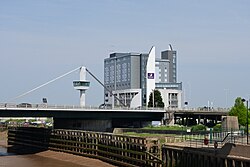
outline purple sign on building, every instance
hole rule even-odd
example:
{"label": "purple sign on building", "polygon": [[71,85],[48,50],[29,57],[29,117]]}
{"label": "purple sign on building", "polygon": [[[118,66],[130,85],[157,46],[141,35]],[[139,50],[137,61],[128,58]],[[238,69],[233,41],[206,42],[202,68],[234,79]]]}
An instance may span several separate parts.
{"label": "purple sign on building", "polygon": [[148,79],[154,79],[154,73],[148,73]]}

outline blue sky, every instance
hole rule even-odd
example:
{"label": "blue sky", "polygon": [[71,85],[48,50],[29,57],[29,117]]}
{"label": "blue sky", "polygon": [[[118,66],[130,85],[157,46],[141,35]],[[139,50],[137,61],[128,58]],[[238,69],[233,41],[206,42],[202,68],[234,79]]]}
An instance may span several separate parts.
{"label": "blue sky", "polygon": [[[240,96],[245,98],[250,97],[249,72],[250,52],[249,48],[250,38],[250,0],[222,0],[218,1],[178,0],[174,1],[162,0],[53,0],[0,0],[0,56],[1,60],[0,73],[1,82],[0,91],[0,102],[5,102],[29,90],[79,66],[84,65],[100,79],[103,80],[103,59],[108,57],[110,52],[137,52],[148,53],[152,45],[156,46],[157,57],[161,56],[160,52],[168,48],[168,44],[172,44],[178,55],[178,81],[183,83],[186,101],[189,101],[190,107],[198,107],[207,105],[208,101],[213,102],[214,107],[229,107],[233,105],[236,97]],[[79,93],[72,88],[72,81],[78,79],[78,73],[76,72],[68,76],[15,101],[16,103],[23,102],[40,103],[43,97],[47,97],[50,104],[79,104]],[[88,75],[91,85],[87,93],[86,104],[97,106],[103,102],[103,88]]]}

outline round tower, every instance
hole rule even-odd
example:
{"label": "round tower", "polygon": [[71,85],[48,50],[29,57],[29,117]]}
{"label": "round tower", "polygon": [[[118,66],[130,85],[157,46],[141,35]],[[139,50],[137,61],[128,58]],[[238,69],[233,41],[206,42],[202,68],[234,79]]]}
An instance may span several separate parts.
{"label": "round tower", "polygon": [[73,81],[73,85],[75,89],[80,91],[80,106],[83,107],[85,106],[85,92],[88,88],[89,90],[90,82],[86,80],[86,68],[84,67],[80,67],[80,80],[76,81]]}

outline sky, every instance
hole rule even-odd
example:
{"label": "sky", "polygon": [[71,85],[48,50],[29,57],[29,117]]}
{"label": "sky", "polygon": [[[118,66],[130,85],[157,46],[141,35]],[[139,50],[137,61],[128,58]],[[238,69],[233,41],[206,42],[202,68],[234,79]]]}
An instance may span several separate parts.
{"label": "sky", "polygon": [[[79,92],[73,89],[72,81],[80,78],[77,70],[71,74],[18,99],[14,98],[38,86],[80,66],[85,66],[103,82],[103,75],[104,59],[109,57],[111,52],[129,52],[148,53],[152,46],[156,47],[156,57],[160,57],[161,51],[167,50],[170,43],[177,52],[178,62],[177,71],[178,82],[183,82],[184,97],[191,107],[203,107],[209,104],[215,107],[230,107],[234,105],[234,101],[237,97],[250,98],[250,72],[249,68],[250,58],[250,17],[250,0],[212,0],[208,1],[192,0],[178,0],[174,1],[164,0],[21,0],[0,0],[0,97],[0,103],[9,102],[19,103],[23,102],[40,103],[45,96],[50,104],[79,105]],[[87,78],[92,83],[86,94],[86,105],[97,106],[103,103],[103,88],[89,74]]]}

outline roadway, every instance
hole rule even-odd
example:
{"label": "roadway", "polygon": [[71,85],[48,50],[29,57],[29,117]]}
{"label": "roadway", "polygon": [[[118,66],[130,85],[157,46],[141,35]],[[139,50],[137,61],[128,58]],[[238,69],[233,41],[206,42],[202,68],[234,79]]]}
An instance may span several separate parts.
{"label": "roadway", "polygon": [[133,109],[123,108],[105,109],[101,109],[94,107],[67,106],[65,105],[54,105],[36,104],[24,107],[19,107],[15,104],[7,104],[2,103],[0,106],[0,117],[46,117],[74,119],[74,118],[83,119],[120,119],[118,118],[125,119],[143,119],[149,121],[160,121],[164,116],[165,111],[161,109]]}
{"label": "roadway", "polygon": [[148,125],[152,121],[161,121],[164,117],[165,110],[149,109],[132,109],[124,108],[106,109],[102,109],[90,107],[69,106],[61,105],[53,105],[35,104],[36,105],[31,104],[23,106],[24,105],[8,104],[0,104],[0,117],[53,117],[54,128],[59,129],[78,129],[98,131],[112,131],[113,128],[128,127],[135,127],[140,128]]}

